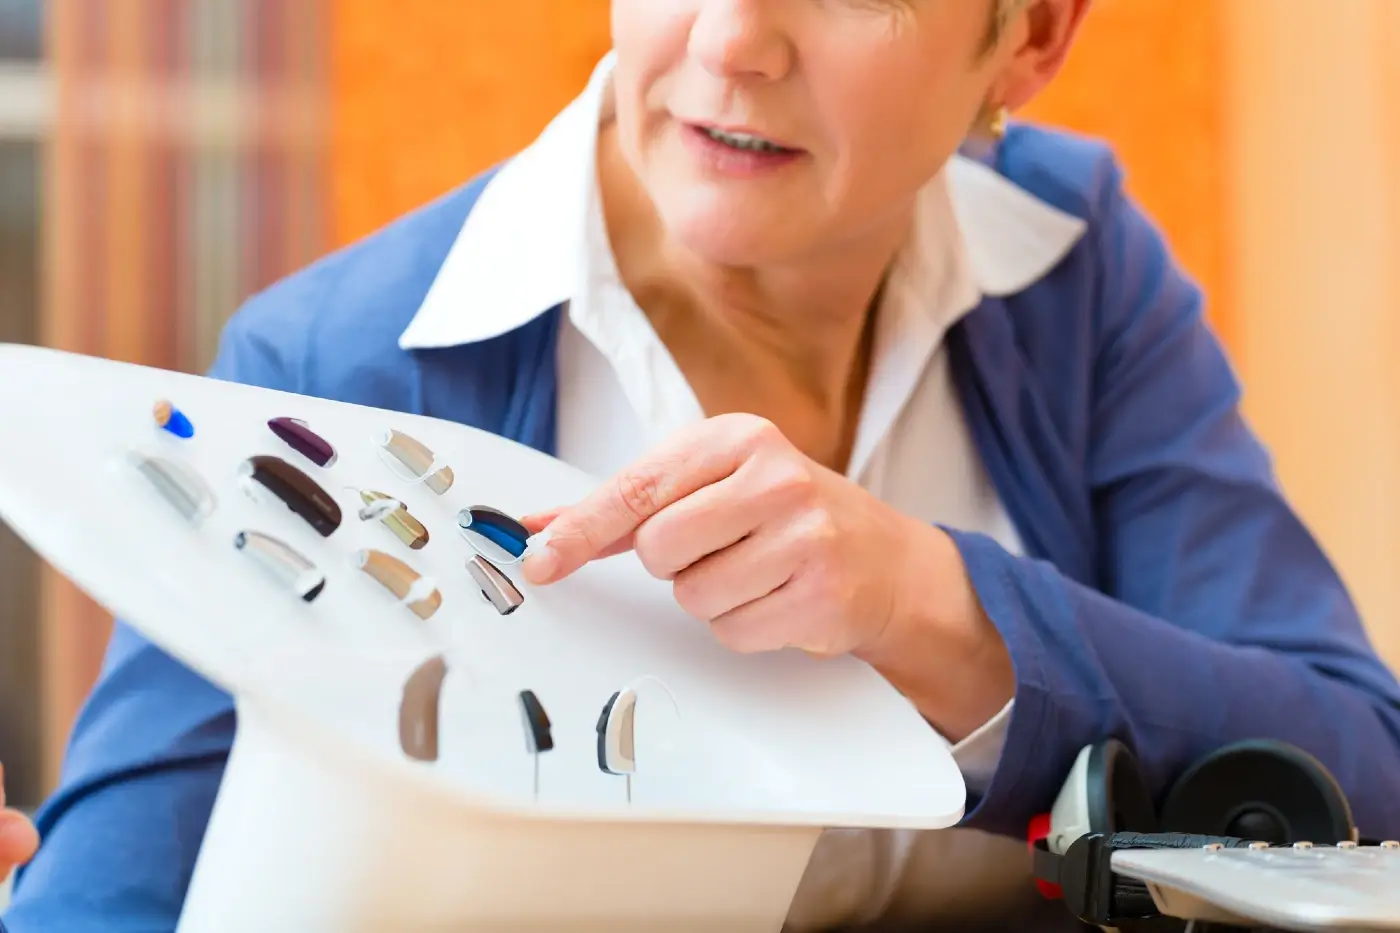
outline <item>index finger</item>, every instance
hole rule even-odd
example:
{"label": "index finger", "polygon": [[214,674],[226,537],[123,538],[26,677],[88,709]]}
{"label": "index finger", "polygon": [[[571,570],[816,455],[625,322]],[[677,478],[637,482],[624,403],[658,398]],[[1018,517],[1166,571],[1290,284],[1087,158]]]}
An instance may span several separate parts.
{"label": "index finger", "polygon": [[675,502],[732,474],[747,457],[755,439],[754,419],[722,415],[682,429],[650,453],[626,467],[577,504],[562,509],[538,537],[539,541],[521,566],[528,580],[537,584],[552,583],[567,576],[590,561],[620,549],[616,547],[650,517]]}

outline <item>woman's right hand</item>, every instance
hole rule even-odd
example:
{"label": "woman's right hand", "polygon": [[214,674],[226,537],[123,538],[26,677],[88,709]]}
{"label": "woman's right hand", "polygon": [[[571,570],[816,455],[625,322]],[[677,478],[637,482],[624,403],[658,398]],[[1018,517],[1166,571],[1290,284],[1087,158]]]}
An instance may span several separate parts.
{"label": "woman's right hand", "polygon": [[0,766],[0,881],[7,877],[15,867],[28,861],[37,850],[39,839],[37,832],[31,822],[22,814],[16,811],[4,809],[5,796],[3,782],[3,766]]}

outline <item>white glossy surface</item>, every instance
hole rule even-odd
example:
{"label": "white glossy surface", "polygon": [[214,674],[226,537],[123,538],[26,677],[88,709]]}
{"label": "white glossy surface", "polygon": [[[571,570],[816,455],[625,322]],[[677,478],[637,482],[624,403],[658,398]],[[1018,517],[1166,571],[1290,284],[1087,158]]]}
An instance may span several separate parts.
{"label": "white glossy surface", "polygon": [[[961,818],[965,787],[947,749],[911,706],[865,665],[850,659],[819,662],[797,652],[744,657],[722,648],[630,554],[597,563],[555,588],[530,588],[515,567],[502,568],[525,592],[525,605],[505,619],[479,597],[464,569],[471,550],[455,532],[456,510],[484,503],[517,515],[575,500],[593,485],[587,477],[538,452],[461,425],[35,348],[0,344],[0,516],[57,568],[122,619],[238,698],[240,733],[191,891],[184,933],[256,928],[269,931],[420,929],[488,929],[508,915],[519,928],[559,929],[560,911],[617,930],[670,904],[665,926],[777,930],[821,826],[942,828]],[[276,454],[303,469],[336,498],[346,518],[326,540],[285,508],[254,503],[236,486],[237,465],[253,454]],[[421,661],[439,651],[448,657],[438,763],[413,763],[397,746],[397,706],[403,681]],[[628,806],[624,779],[597,769],[595,724],[610,693],[647,675],[661,679],[680,711],[647,687],[637,710],[638,765]],[[132,447],[189,462],[213,487],[219,507],[198,529],[189,527],[125,460]],[[330,578],[323,596],[308,606],[232,546],[243,528],[275,535],[314,561]],[[424,623],[350,563],[365,546],[384,550],[438,580],[446,602]],[[446,496],[398,480],[384,468],[371,439],[391,426],[427,443],[457,474]],[[547,907],[528,886],[565,870],[599,872],[628,860],[647,889],[600,907],[597,877]],[[360,500],[350,486],[372,488],[403,500],[433,536],[424,551],[409,551],[383,525],[356,520]],[[525,687],[537,692],[553,721],[556,748],[541,758],[538,802],[516,702]],[[276,416],[300,417],[339,450],[332,469],[319,469],[288,448],[265,425]],[[155,427],[150,408],[167,397],[193,420],[196,436],[182,441]],[[414,914],[408,891],[438,905]],[[244,896],[260,886],[277,896]]]}
{"label": "white glossy surface", "polygon": [[1113,870],[1148,883],[1159,906],[1175,917],[1243,918],[1256,925],[1296,931],[1365,931],[1400,930],[1400,851],[1365,847],[1349,850],[1322,847],[1304,850],[1290,848],[1255,851],[1245,849],[1201,850],[1130,850],[1113,853]]}

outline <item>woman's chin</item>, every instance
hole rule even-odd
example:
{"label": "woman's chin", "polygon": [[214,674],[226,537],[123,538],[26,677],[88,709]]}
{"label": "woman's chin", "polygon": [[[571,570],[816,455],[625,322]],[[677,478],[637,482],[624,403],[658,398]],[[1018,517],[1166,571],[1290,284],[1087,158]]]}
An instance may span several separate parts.
{"label": "woman's chin", "polygon": [[690,254],[707,263],[720,266],[753,267],[782,263],[801,253],[805,244],[794,242],[791,227],[785,223],[766,222],[737,208],[733,211],[711,210],[695,212],[675,212],[664,219],[670,237]]}

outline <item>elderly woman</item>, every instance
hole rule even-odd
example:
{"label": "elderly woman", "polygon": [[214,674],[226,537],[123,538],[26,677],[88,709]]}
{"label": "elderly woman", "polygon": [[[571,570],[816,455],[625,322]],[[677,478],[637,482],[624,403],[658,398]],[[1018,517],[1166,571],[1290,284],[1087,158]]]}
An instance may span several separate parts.
{"label": "elderly woman", "polygon": [[[1029,891],[1022,838],[1029,817],[1047,808],[1081,747],[1114,735],[1134,747],[1158,790],[1198,756],[1233,740],[1272,736],[1311,751],[1336,774],[1368,832],[1400,834],[1400,689],[1370,647],[1342,582],[1276,487],[1265,452],[1240,417],[1238,385],[1202,317],[1202,298],[1126,195],[1110,152],[1093,142],[998,119],[1037,94],[1061,67],[1089,3],[1077,0],[614,0],[614,48],[585,90],[530,147],[501,167],[256,297],[229,323],[212,375],[229,380],[456,420],[535,446],[605,479],[590,498],[529,519],[550,541],[524,568],[542,586],[627,548],[733,651],[798,650],[863,658],[924,713],[931,741],[949,742],[971,792],[965,826],[934,834],[831,832],[820,843],[789,915],[794,931],[992,918],[1008,892]],[[103,675],[76,727],[61,788],[37,818],[45,843],[18,881],[12,933],[173,930],[236,725],[230,698],[119,625]]]}

